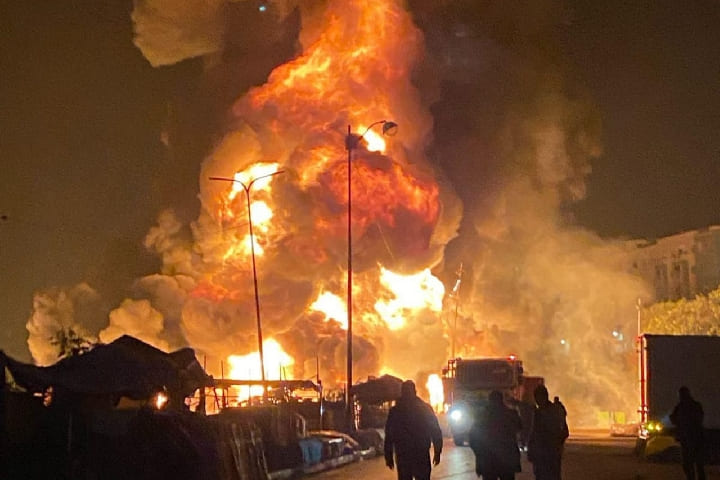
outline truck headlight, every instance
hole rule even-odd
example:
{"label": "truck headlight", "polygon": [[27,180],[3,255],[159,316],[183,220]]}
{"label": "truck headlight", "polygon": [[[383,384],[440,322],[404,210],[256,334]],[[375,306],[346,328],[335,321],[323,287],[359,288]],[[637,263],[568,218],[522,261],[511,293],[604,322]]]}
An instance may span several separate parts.
{"label": "truck headlight", "polygon": [[455,409],[450,412],[450,419],[455,422],[459,422],[463,417],[463,413],[460,409]]}

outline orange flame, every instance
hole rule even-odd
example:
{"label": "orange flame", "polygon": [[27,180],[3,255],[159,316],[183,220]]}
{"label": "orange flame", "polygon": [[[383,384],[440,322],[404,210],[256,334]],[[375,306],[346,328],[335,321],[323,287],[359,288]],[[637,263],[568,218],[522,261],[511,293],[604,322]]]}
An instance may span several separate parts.
{"label": "orange flame", "polygon": [[[273,180],[273,176],[262,177],[278,171],[278,165],[273,163],[257,163],[243,171],[235,173],[231,188],[226,198],[220,200],[219,217],[234,222],[229,228],[237,230],[232,238],[234,239],[225,252],[222,259],[226,260],[236,257],[248,258],[251,253],[251,239],[246,225],[248,220],[238,213],[243,210],[247,215],[247,199],[245,195],[250,195],[250,214],[252,218],[255,256],[263,255],[263,238],[268,232],[273,213],[267,199],[271,192],[270,184]],[[239,231],[244,227],[245,232],[240,235]],[[251,188],[247,194],[244,188]],[[236,237],[239,233],[241,238]]]}
{"label": "orange flame", "polygon": [[343,329],[347,330],[347,311],[346,302],[335,294],[326,291],[321,293],[317,299],[311,304],[310,309],[312,311],[319,311],[324,313],[326,319],[333,319],[339,322]]}
{"label": "orange flame", "polygon": [[[237,181],[226,189],[204,186],[203,204],[208,220],[193,225],[204,262],[192,295],[194,318],[227,319],[221,329],[231,335],[208,335],[200,328],[185,328],[196,335],[199,346],[211,352],[227,348],[222,356],[242,348],[247,352],[253,307],[250,240],[246,231],[247,199],[241,185],[280,169],[286,172],[280,185],[271,176],[254,183],[250,196],[256,255],[262,257],[256,266],[264,329],[296,356],[298,372],[316,354],[305,346],[292,343],[304,337],[293,332],[311,312],[319,312],[340,324],[317,322],[328,331],[315,334],[338,337],[339,328],[346,328],[347,304],[341,293],[346,283],[348,168],[352,173],[352,244],[357,257],[353,274],[353,333],[375,348],[374,338],[407,328],[415,314],[429,318],[440,311],[444,287],[430,272],[432,265],[418,263],[417,258],[437,259],[434,233],[441,219],[440,188],[423,153],[432,124],[430,114],[422,108],[410,79],[423,39],[400,2],[347,1],[326,3],[324,18],[307,23],[301,39],[305,48],[297,58],[275,69],[264,85],[255,88],[233,105],[233,126],[203,167],[209,172],[233,171]],[[259,377],[259,371],[247,369],[259,363],[255,354],[232,358],[234,375]],[[368,126],[384,118],[399,122],[401,133],[390,141]],[[350,149],[345,142],[349,124],[354,135],[363,134],[362,140]],[[383,359],[374,353],[364,368],[377,370]],[[401,267],[418,272],[407,276],[392,272]],[[336,344],[326,358],[328,363],[336,361]],[[328,372],[343,371],[333,364]],[[222,311],[214,318],[213,306]]]}
{"label": "orange flame", "polygon": [[426,386],[430,395],[430,404],[436,412],[442,412],[444,409],[444,392],[442,380],[438,374],[431,374],[428,378]]}
{"label": "orange flame", "polygon": [[[294,364],[294,360],[290,355],[285,352],[277,341],[273,339],[269,339],[263,342],[263,353],[265,368],[265,376],[266,380],[278,380],[285,376],[284,369],[288,368]],[[230,368],[230,378],[236,380],[259,380],[262,378],[260,364],[260,356],[258,351],[242,356],[236,355],[232,355],[227,358]],[[233,387],[232,389],[237,403],[240,404],[252,397],[258,397],[263,395],[263,387],[258,385],[249,387],[245,386]]]}
{"label": "orange flame", "polygon": [[[290,366],[294,363],[294,359],[284,351],[278,342],[273,339],[269,339],[263,342],[263,354],[265,366],[265,375],[267,380],[276,380],[280,379],[282,370]],[[260,359],[259,352],[253,352],[244,356],[234,355],[228,356],[228,362],[230,365],[230,378],[235,379],[261,379]]]}
{"label": "orange flame", "polygon": [[394,298],[378,300],[375,305],[376,310],[391,330],[398,330],[405,326],[405,314],[412,314],[416,310],[426,308],[439,313],[442,309],[442,301],[444,294],[444,287],[441,281],[432,275],[428,268],[419,273],[405,276],[394,273],[381,267],[381,283],[394,294]]}

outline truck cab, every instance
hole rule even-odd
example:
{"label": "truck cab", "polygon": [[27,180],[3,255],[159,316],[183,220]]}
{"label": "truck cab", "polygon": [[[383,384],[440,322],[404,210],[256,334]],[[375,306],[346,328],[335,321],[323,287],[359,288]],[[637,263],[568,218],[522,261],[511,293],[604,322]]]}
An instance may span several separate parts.
{"label": "truck cab", "polygon": [[487,404],[488,396],[491,391],[496,390],[502,392],[509,404],[518,399],[519,389],[523,381],[523,371],[522,362],[512,355],[507,357],[487,357],[466,359],[458,358],[449,360],[447,367],[443,369],[443,384],[446,397],[448,423],[453,440],[456,445],[465,445],[468,441],[468,435],[475,417]]}

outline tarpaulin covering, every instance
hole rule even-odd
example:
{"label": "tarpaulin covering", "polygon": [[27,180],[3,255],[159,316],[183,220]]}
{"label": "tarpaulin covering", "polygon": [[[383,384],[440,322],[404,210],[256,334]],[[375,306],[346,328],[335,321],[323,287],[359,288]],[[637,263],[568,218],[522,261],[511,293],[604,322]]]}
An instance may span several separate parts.
{"label": "tarpaulin covering", "polygon": [[358,384],[352,386],[351,392],[359,402],[371,404],[381,404],[381,403],[395,400],[400,397],[400,391],[403,380],[399,378],[389,375],[384,375],[380,377],[371,379],[366,382]]}
{"label": "tarpaulin covering", "polygon": [[61,388],[72,393],[95,395],[111,394],[122,395],[132,398],[144,398],[163,388],[184,395],[190,395],[195,389],[205,386],[212,386],[212,378],[206,374],[196,359],[192,348],[184,348],[171,353],[166,353],[133,337],[125,335],[108,344],[98,345],[90,351],[81,355],[67,357],[52,366],[40,367],[16,361],[0,350],[0,357],[18,385],[31,392],[43,392],[48,387]]}

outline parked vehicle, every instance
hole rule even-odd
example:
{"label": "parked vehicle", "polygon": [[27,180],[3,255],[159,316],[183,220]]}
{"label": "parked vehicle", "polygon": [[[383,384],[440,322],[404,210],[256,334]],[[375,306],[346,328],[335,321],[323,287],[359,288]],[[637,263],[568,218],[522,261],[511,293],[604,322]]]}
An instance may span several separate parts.
{"label": "parked vehicle", "polygon": [[678,401],[678,389],[682,386],[688,387],[693,397],[703,404],[704,412],[704,424],[710,461],[717,461],[720,448],[720,374],[718,367],[720,363],[720,336],[682,335],[658,335],[644,334],[639,337],[639,367],[640,427],[638,431],[637,452],[649,458],[677,457],[679,446],[674,439],[674,429],[669,416]]}
{"label": "parked vehicle", "polygon": [[489,393],[494,390],[501,391],[510,404],[522,399],[521,386],[523,382],[523,363],[514,356],[464,359],[458,358],[449,360],[447,367],[443,369],[443,384],[446,395],[445,401],[448,406],[448,421],[452,439],[457,446],[467,444],[469,431],[473,421],[474,415],[477,410],[485,407]]}

